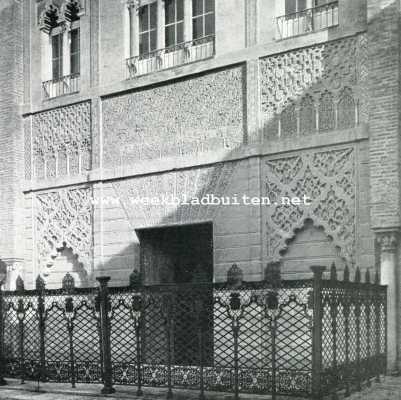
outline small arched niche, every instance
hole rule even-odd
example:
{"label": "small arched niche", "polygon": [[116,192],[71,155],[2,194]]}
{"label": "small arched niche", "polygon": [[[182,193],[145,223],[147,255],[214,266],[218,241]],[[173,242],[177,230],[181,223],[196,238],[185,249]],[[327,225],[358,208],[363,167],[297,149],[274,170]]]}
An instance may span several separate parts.
{"label": "small arched niche", "polygon": [[88,275],[82,263],[78,259],[77,255],[74,254],[72,249],[65,246],[57,249],[56,257],[52,257],[52,261],[48,264],[44,274],[46,278],[46,288],[51,289],[61,288],[64,276],[68,273],[74,278],[75,286],[78,287],[83,287],[87,286],[88,280]]}
{"label": "small arched niche", "polygon": [[333,243],[333,240],[327,235],[322,227],[318,227],[314,225],[312,220],[306,220],[302,229],[298,230],[294,238],[289,242],[286,250],[282,253],[281,266],[281,279],[308,279],[313,277],[310,267],[315,265],[322,266],[326,266],[326,275],[330,274],[330,267],[334,262],[338,271],[343,271],[345,265],[345,261],[341,254],[341,249]]}

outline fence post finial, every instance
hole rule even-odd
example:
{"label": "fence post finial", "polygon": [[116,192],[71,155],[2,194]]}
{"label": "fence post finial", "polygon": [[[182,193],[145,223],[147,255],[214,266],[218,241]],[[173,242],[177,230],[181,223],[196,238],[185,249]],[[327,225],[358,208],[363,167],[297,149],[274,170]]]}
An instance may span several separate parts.
{"label": "fence post finial", "polygon": [[24,283],[24,282],[21,276],[19,274],[16,280],[16,291],[17,291],[21,292],[25,290]]}
{"label": "fence post finial", "polygon": [[380,283],[380,277],[379,270],[376,270],[375,275],[375,284],[379,285]]}
{"label": "fence post finial", "polygon": [[330,273],[330,280],[332,281],[336,281],[337,279],[337,272],[336,267],[334,261],[331,266]]}
{"label": "fence post finial", "polygon": [[369,283],[371,282],[370,277],[370,270],[371,269],[367,268],[365,274],[365,283]]}
{"label": "fence post finial", "polygon": [[71,292],[75,289],[75,281],[73,277],[70,273],[67,273],[64,277],[62,281],[62,288],[66,291],[70,293]]}
{"label": "fence post finial", "polygon": [[45,282],[41,275],[38,275],[37,279],[36,280],[36,290],[42,291],[44,290],[46,285],[45,286]]}
{"label": "fence post finial", "polygon": [[345,265],[343,276],[343,281],[345,282],[349,282],[350,280],[350,273],[348,265]]}
{"label": "fence post finial", "polygon": [[139,286],[142,284],[142,277],[140,272],[136,269],[134,269],[130,275],[129,278],[129,283],[130,287],[134,287]]}
{"label": "fence post finial", "polygon": [[227,283],[231,286],[241,286],[241,285],[243,281],[243,272],[241,268],[236,264],[233,264],[231,268],[228,270],[227,275]]}
{"label": "fence post finial", "polygon": [[360,269],[361,268],[357,267],[355,272],[355,276],[354,279],[355,283],[360,283],[361,281],[361,274]]}

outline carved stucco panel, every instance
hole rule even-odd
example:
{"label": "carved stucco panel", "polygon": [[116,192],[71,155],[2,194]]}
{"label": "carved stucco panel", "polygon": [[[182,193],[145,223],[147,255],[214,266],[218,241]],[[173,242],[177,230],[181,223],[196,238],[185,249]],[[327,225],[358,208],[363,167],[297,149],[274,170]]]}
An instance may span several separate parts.
{"label": "carved stucco panel", "polygon": [[[353,148],[305,153],[284,158],[265,161],[265,193],[273,202],[277,201],[279,205],[268,206],[266,211],[267,237],[267,247],[268,257],[274,261],[278,261],[282,253],[287,247],[288,240],[294,237],[297,229],[302,228],[306,219],[311,219],[316,226],[322,226],[327,234],[333,239],[334,244],[341,248],[342,256],[349,262],[354,263],[355,241],[355,157]],[[311,205],[280,205],[282,196],[292,197],[301,197],[305,195],[311,199]]]}
{"label": "carved stucco panel", "polygon": [[142,204],[135,199],[149,198],[168,199],[175,197],[182,201],[185,197],[188,201],[195,197],[199,199],[208,194],[213,194],[218,197],[227,196],[226,192],[237,167],[237,163],[228,162],[217,164],[213,166],[167,173],[114,182],[112,185],[118,197],[130,223],[133,228],[154,226],[152,225],[179,223],[213,220],[218,212],[219,206],[211,205],[183,204],[177,205],[170,201],[163,204]]}
{"label": "carved stucco panel", "polygon": [[53,178],[57,176],[70,175],[75,175],[90,170],[91,166],[91,152],[92,148],[91,137],[91,107],[89,102],[84,102],[43,112],[33,115],[32,120],[32,147],[33,169],[33,176],[37,179]]}
{"label": "carved stucco panel", "polygon": [[78,260],[88,272],[91,267],[93,243],[92,231],[93,209],[93,201],[92,188],[88,187],[83,187],[79,188],[55,190],[48,192],[38,194],[35,198],[35,221],[37,254],[39,266],[41,270],[51,263],[53,258],[57,255],[57,250],[64,247],[71,248],[74,254],[78,256]]}
{"label": "carved stucco panel", "polygon": [[231,149],[240,146],[243,142],[243,110],[244,106],[243,71],[242,67],[238,67],[139,91],[103,100],[104,166],[109,167],[131,164],[143,160],[149,160],[201,153],[211,150]]}
{"label": "carved stucco panel", "polygon": [[[260,61],[261,99],[261,106],[266,130],[277,131],[277,118],[281,115],[281,123],[285,124],[288,118],[296,115],[296,110],[304,104],[305,98],[312,102],[314,107],[319,108],[324,92],[333,98],[333,108],[341,98],[344,89],[348,89],[355,100],[356,105],[355,118],[347,127],[353,127],[353,124],[367,119],[366,89],[367,71],[367,48],[365,35],[358,35],[348,38],[311,46],[301,49],[263,58]],[[288,133],[284,126],[282,134]],[[329,122],[335,127],[335,120]],[[327,117],[322,111],[321,117]],[[310,111],[311,116],[314,111]]]}

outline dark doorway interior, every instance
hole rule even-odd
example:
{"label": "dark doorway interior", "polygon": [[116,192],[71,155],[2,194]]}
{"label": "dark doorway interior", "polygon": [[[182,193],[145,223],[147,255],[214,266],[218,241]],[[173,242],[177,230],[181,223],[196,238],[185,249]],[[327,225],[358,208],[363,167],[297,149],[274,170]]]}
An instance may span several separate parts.
{"label": "dark doorway interior", "polygon": [[[159,285],[204,284],[213,282],[213,230],[211,222],[198,224],[153,228],[145,229],[138,231],[141,253],[141,271],[145,285]],[[199,320],[191,305],[196,298],[202,298],[207,321],[203,322],[202,357],[204,365],[211,365],[213,358],[213,290],[211,286],[199,285],[194,290],[177,287],[175,292],[174,311],[172,316],[171,349],[171,357],[174,365],[199,365],[201,361],[199,337]],[[143,344],[143,351],[144,361],[149,363],[160,362],[160,360],[152,360],[153,349],[158,346],[166,347],[163,329],[155,325],[155,321],[161,319],[155,314],[158,310],[149,310],[145,319],[145,340]]]}
{"label": "dark doorway interior", "polygon": [[145,285],[166,284],[177,284],[186,283],[209,282],[213,282],[213,232],[211,223],[196,224],[164,227],[145,229],[138,231],[140,241],[141,257],[141,271]]}

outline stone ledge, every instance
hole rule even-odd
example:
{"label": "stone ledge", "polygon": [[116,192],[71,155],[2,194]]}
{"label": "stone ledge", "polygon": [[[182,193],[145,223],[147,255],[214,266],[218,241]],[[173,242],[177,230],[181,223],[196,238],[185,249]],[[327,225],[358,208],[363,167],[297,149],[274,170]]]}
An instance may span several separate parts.
{"label": "stone ledge", "polygon": [[275,155],[290,152],[329,146],[347,144],[369,139],[367,126],[363,124],[356,128],[352,129],[302,136],[271,141],[266,143],[245,145],[233,150],[222,150],[209,152],[196,155],[189,155],[152,160],[144,160],[129,166],[122,166],[112,169],[102,170],[98,169],[90,172],[86,175],[82,175],[70,177],[60,177],[50,180],[33,182],[29,181],[25,181],[23,188],[24,193],[35,191],[59,188],[65,186],[71,186],[111,181],[123,178],[131,178],[139,176],[170,172],[183,169],[202,167],[211,165],[222,162],[238,161],[255,157],[261,157]]}

